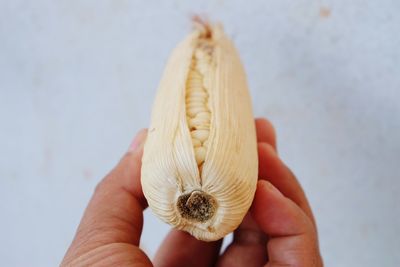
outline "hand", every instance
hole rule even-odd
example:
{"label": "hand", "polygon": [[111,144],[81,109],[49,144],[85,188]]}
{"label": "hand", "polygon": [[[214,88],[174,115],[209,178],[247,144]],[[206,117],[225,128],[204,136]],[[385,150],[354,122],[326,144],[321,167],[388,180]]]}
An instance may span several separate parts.
{"label": "hand", "polygon": [[[249,267],[265,265],[269,267],[288,266],[297,266],[318,267],[322,266],[318,245],[316,226],[309,204],[301,187],[292,173],[277,156],[275,135],[272,125],[264,119],[256,120],[259,160],[259,179],[256,193],[251,210],[234,234],[234,240],[223,254],[219,255],[222,240],[211,242],[200,241],[184,232],[172,229],[160,247],[154,259],[154,266],[212,266],[225,267],[244,266]],[[142,130],[135,138],[129,150],[114,169],[98,185],[81,221],[74,239],[60,266],[153,266],[150,260],[139,247],[140,237],[143,224],[143,212],[147,204],[141,189],[140,176],[141,159],[146,132]]]}

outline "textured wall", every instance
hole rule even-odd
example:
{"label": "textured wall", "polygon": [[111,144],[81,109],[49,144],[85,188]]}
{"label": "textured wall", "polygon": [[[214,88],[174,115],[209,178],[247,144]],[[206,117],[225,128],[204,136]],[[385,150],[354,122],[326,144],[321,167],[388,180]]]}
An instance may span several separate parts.
{"label": "textured wall", "polygon": [[[39,1],[2,0],[0,4],[0,218],[0,264],[6,266],[57,266],[72,238],[85,206],[96,184],[120,158],[136,131],[147,126],[155,90],[170,51],[190,29],[189,16],[194,13],[205,14],[224,23],[226,30],[233,38],[240,52],[247,71],[256,116],[267,116],[277,126],[279,153],[297,175],[309,197],[319,225],[321,249],[327,266],[400,266],[399,162],[400,158],[400,33],[400,2],[395,0],[317,0],[272,0],[242,1],[130,1],[126,0],[58,1]],[[146,210],[143,246],[151,256],[168,228]]]}

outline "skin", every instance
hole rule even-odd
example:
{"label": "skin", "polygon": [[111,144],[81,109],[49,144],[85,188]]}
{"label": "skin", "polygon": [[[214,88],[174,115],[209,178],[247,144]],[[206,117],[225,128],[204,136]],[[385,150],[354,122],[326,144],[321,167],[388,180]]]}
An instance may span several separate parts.
{"label": "skin", "polygon": [[146,130],[139,131],[128,151],[114,169],[99,183],[79,225],[76,235],[60,266],[155,266],[159,267],[188,266],[197,267],[204,266],[231,267],[242,266],[251,267],[256,266],[279,267],[287,266],[306,267],[319,267],[323,265],[319,250],[316,225],[309,203],[298,181],[290,170],[277,156],[275,131],[271,123],[265,119],[256,119],[259,161],[259,179],[255,196],[251,209],[235,232],[233,241],[220,256],[221,240],[213,242],[203,242],[182,231],[172,229],[162,243],[152,262],[139,247],[143,223],[143,211],[147,206],[142,190],[140,180],[141,159],[143,151],[143,144],[146,137]]}

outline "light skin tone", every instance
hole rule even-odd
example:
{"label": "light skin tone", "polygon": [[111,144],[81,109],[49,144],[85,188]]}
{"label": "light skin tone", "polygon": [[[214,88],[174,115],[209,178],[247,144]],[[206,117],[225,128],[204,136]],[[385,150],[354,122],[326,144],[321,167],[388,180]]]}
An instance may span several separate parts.
{"label": "light skin tone", "polygon": [[151,266],[162,267],[185,266],[199,267],[203,266],[234,267],[238,266],[253,267],[259,266],[276,267],[292,266],[301,267],[319,267],[323,265],[319,250],[316,225],[310,206],[300,185],[293,174],[277,155],[275,131],[271,123],[265,119],[256,119],[259,162],[259,179],[255,196],[250,211],[236,231],[232,242],[221,255],[220,250],[222,241],[208,242],[199,241],[187,233],[174,229],[170,231],[160,246],[152,262],[139,246],[143,223],[143,211],[147,206],[142,190],[140,180],[141,159],[147,130],[139,131],[128,151],[117,165],[97,186],[80,223],[75,237],[60,266],[131,266],[140,267]]}

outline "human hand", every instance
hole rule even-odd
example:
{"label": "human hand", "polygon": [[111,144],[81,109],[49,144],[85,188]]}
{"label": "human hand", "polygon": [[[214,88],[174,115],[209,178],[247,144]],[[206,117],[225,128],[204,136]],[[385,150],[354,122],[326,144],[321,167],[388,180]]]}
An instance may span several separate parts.
{"label": "human hand", "polygon": [[[234,234],[233,242],[222,255],[219,255],[222,240],[211,242],[199,241],[187,233],[172,229],[161,245],[153,262],[154,266],[212,266],[225,267],[244,266],[248,267],[257,266],[297,266],[318,267],[322,266],[318,245],[316,226],[309,204],[301,187],[292,173],[277,156],[275,135],[272,125],[264,119],[256,120],[259,160],[259,180],[256,193],[251,210]],[[113,170],[98,185],[79,226],[75,237],[61,264],[63,266],[153,266],[146,254],[138,247],[143,224],[143,211],[147,205],[141,188],[140,177],[141,160],[146,131],[142,130],[135,138],[129,150]]]}

